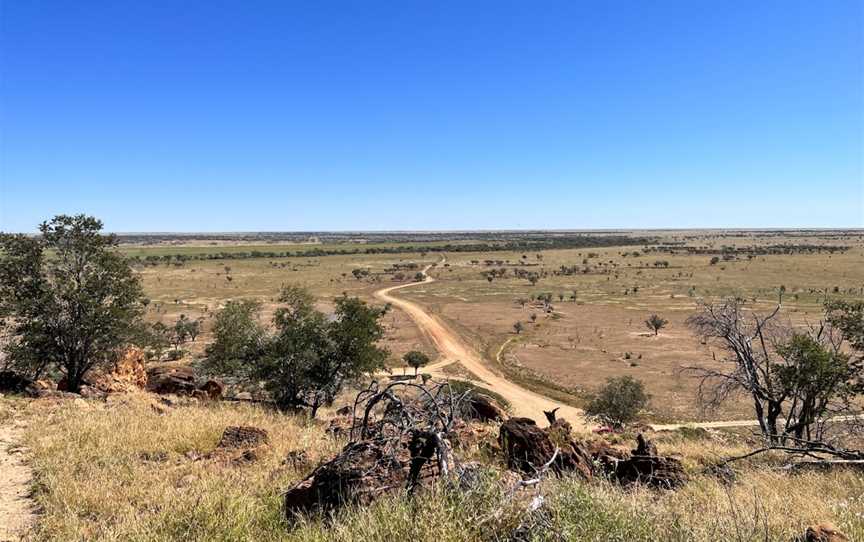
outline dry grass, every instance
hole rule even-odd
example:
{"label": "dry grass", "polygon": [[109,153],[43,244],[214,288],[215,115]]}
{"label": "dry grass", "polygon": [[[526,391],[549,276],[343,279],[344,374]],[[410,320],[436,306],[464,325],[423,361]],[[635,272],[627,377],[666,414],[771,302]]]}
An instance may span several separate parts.
{"label": "dry grass", "polygon": [[[325,436],[321,426],[252,406],[223,404],[176,407],[161,415],[151,407],[153,398],[143,394],[103,403],[34,401],[17,415],[29,420],[27,441],[37,479],[35,496],[43,512],[32,540],[166,541],[309,540],[402,540],[439,542],[506,539],[520,525],[533,525],[533,539],[555,539],[556,532],[571,540],[786,540],[814,522],[831,521],[856,540],[864,536],[864,476],[851,472],[815,473],[792,476],[767,469],[772,458],[760,459],[759,468],[745,466],[737,482],[728,488],[712,478],[698,474],[678,492],[625,491],[602,480],[588,484],[575,479],[549,480],[543,489],[548,501],[542,515],[526,516],[523,512],[529,494],[511,500],[500,489],[495,468],[490,467],[487,481],[467,493],[439,487],[413,500],[397,494],[367,508],[345,510],[332,519],[302,518],[290,529],[281,516],[279,492],[303,476],[317,461],[333,454],[341,444]],[[214,448],[225,425],[242,425],[264,427],[271,435],[271,449],[258,461],[241,467],[213,459],[191,461],[186,452],[207,453]],[[745,447],[735,435],[700,433],[657,436],[661,452],[678,454],[693,474],[716,457],[742,451]],[[300,470],[282,463],[288,451],[306,449],[313,464]]]}

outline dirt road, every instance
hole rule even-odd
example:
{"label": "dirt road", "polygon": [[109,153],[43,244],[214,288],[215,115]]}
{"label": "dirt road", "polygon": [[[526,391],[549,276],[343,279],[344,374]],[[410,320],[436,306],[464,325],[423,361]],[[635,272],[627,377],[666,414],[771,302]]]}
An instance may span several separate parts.
{"label": "dirt road", "polygon": [[10,423],[6,425],[0,425],[0,542],[7,542],[18,541],[33,519],[32,503],[29,496],[31,475],[30,469],[23,461],[23,454],[19,447],[21,436],[21,430]]}
{"label": "dirt road", "polygon": [[[509,402],[514,415],[532,418],[539,422],[546,421],[543,411],[558,408],[557,415],[567,420],[576,427],[585,428],[591,427],[581,410],[555,401],[549,398],[523,388],[494,372],[483,360],[481,355],[436,317],[428,313],[416,303],[391,295],[395,291],[433,282],[436,280],[427,274],[431,264],[423,270],[425,279],[421,282],[415,282],[388,287],[374,292],[376,297],[405,311],[431,339],[440,355],[435,362],[423,368],[423,372],[438,377],[447,376],[441,370],[448,365],[458,362],[479,379],[478,384],[483,385],[499,394]],[[756,419],[744,420],[700,422],[685,422],[669,424],[647,424],[653,431],[671,431],[686,427],[695,428],[730,428],[759,426]],[[855,418],[861,420],[862,416],[841,416],[833,420],[839,421]],[[499,360],[505,347],[511,341],[507,340],[498,351]]]}
{"label": "dirt road", "polygon": [[510,403],[512,415],[532,418],[539,423],[545,424],[545,417],[543,411],[558,408],[557,417],[565,419],[576,427],[586,427],[586,421],[580,409],[563,404],[521,387],[494,372],[483,359],[481,355],[436,317],[428,313],[416,303],[391,295],[393,291],[433,282],[435,279],[426,274],[430,266],[424,270],[425,281],[388,287],[374,293],[377,298],[405,311],[430,338],[440,354],[439,360],[424,368],[425,372],[441,377],[441,368],[457,361],[474,375],[480,384],[501,395]]}

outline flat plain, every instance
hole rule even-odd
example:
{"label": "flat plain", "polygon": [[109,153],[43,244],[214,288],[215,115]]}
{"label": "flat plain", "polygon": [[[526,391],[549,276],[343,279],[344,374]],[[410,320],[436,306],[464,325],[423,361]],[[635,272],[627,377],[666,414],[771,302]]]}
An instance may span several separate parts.
{"label": "flat plain", "polygon": [[[432,263],[435,282],[401,290],[399,295],[416,302],[445,322],[483,355],[491,368],[519,385],[577,407],[610,376],[630,375],[643,381],[653,400],[645,418],[655,422],[739,419],[747,415],[749,404],[734,400],[715,411],[702,410],[697,401],[697,381],[685,368],[717,365],[725,354],[702,342],[686,327],[686,319],[702,304],[732,296],[744,298],[755,311],[770,311],[782,300],[781,318],[800,326],[817,325],[826,299],[864,299],[864,234],[860,231],[696,231],[626,232],[633,239],[651,238],[651,243],[565,249],[442,251],[443,241],[345,241],[302,244],[180,241],[155,245],[124,245],[122,249],[135,258],[151,303],[148,318],[170,324],[181,314],[204,319],[204,334],[189,348],[193,357],[201,354],[212,314],[229,299],[250,298],[262,301],[267,320],[283,284],[296,284],[310,288],[326,311],[335,297],[346,294],[377,303],[372,293],[389,285],[413,281],[417,271]],[[416,349],[435,357],[434,345],[404,312],[397,309],[386,314],[387,342],[394,368],[405,351]],[[669,321],[656,337],[643,323],[653,313]],[[321,250],[322,256],[305,256],[310,250]],[[514,323],[521,322],[524,331],[515,333]],[[472,240],[459,238],[456,242],[469,245]],[[459,366],[447,369],[459,375]]]}

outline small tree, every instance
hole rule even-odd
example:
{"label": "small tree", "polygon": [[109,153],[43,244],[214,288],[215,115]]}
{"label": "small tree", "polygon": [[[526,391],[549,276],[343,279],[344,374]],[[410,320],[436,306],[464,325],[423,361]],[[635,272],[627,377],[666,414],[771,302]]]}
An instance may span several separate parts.
{"label": "small tree", "polygon": [[[864,358],[861,354],[864,304],[829,304],[826,308],[826,321],[817,328],[802,332],[776,321],[780,306],[766,316],[745,310],[741,299],[729,299],[720,304],[705,305],[701,311],[688,319],[688,325],[706,340],[718,340],[730,354],[723,362],[727,365],[725,371],[691,366],[691,371],[701,378],[700,400],[709,406],[716,406],[737,392],[744,392],[752,398],[756,418],[766,439],[773,444],[785,443],[790,437],[820,440],[823,436],[827,418],[841,413],[856,414],[861,411],[859,401],[864,389]],[[854,353],[845,352],[842,347],[846,340]]]}
{"label": "small tree", "polygon": [[642,382],[629,376],[606,379],[606,383],[591,399],[586,409],[587,413],[615,426],[622,426],[632,421],[637,417],[641,410],[645,408],[651,397],[646,393]]}
{"label": "small tree", "polygon": [[68,390],[77,392],[90,369],[115,361],[122,347],[141,337],[144,298],[139,279],[132,271],[126,259],[116,250],[117,240],[115,236],[101,234],[103,223],[93,217],[61,215],[40,225],[41,236],[0,234],[0,318],[9,320],[11,338],[4,351],[15,366],[37,377],[47,368],[56,367],[65,375]]}
{"label": "small tree", "polygon": [[258,321],[260,310],[260,303],[252,300],[233,300],[227,302],[224,308],[216,314],[213,329],[214,340],[206,349],[206,357],[205,366],[216,373],[229,373],[242,374],[250,369],[249,364],[263,353],[265,331]]}
{"label": "small tree", "polygon": [[308,407],[313,418],[321,406],[330,404],[348,381],[382,368],[388,355],[387,350],[378,347],[377,343],[383,338],[384,332],[379,320],[383,313],[382,309],[370,306],[356,298],[342,297],[336,300],[336,309],[333,319],[314,309],[312,296],[300,288],[287,288],[279,298],[283,305],[274,314],[275,333],[266,339],[263,354],[252,362],[252,372],[256,380],[262,382],[278,407],[285,409]]}
{"label": "small tree", "polygon": [[418,372],[419,368],[425,366],[431,360],[425,353],[418,351],[410,351],[404,355],[403,359],[407,365],[415,369],[415,376]]}
{"label": "small tree", "polygon": [[521,334],[524,328],[524,326],[521,321],[517,321],[513,326],[514,330],[516,334]]}
{"label": "small tree", "polygon": [[653,331],[655,336],[659,335],[659,330],[663,328],[668,324],[668,320],[664,319],[656,314],[652,314],[649,318],[645,320],[645,324],[649,329]]}

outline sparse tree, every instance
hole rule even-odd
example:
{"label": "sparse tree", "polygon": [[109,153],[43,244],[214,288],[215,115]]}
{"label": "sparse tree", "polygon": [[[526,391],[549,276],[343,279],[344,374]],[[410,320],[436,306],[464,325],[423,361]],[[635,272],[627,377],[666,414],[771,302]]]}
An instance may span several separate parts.
{"label": "sparse tree", "polygon": [[425,353],[418,351],[410,351],[404,355],[403,359],[407,365],[415,369],[415,376],[418,372],[419,368],[425,366],[431,360]]}
{"label": "sparse tree", "polygon": [[524,328],[524,325],[519,321],[517,321],[513,326],[514,330],[516,334],[521,334]]}
{"label": "sparse tree", "polygon": [[92,217],[61,215],[40,225],[41,236],[0,234],[0,317],[9,323],[11,338],[4,351],[11,362],[18,368],[37,376],[50,367],[56,367],[64,374],[68,390],[77,392],[90,369],[115,361],[122,347],[142,337],[143,295],[140,282],[121,253],[116,250],[117,240],[115,236],[102,234],[102,222]]}
{"label": "sparse tree", "polygon": [[666,327],[669,321],[665,319],[656,314],[652,314],[649,318],[645,320],[645,324],[649,329],[653,331],[655,336],[657,336],[662,328]]}

